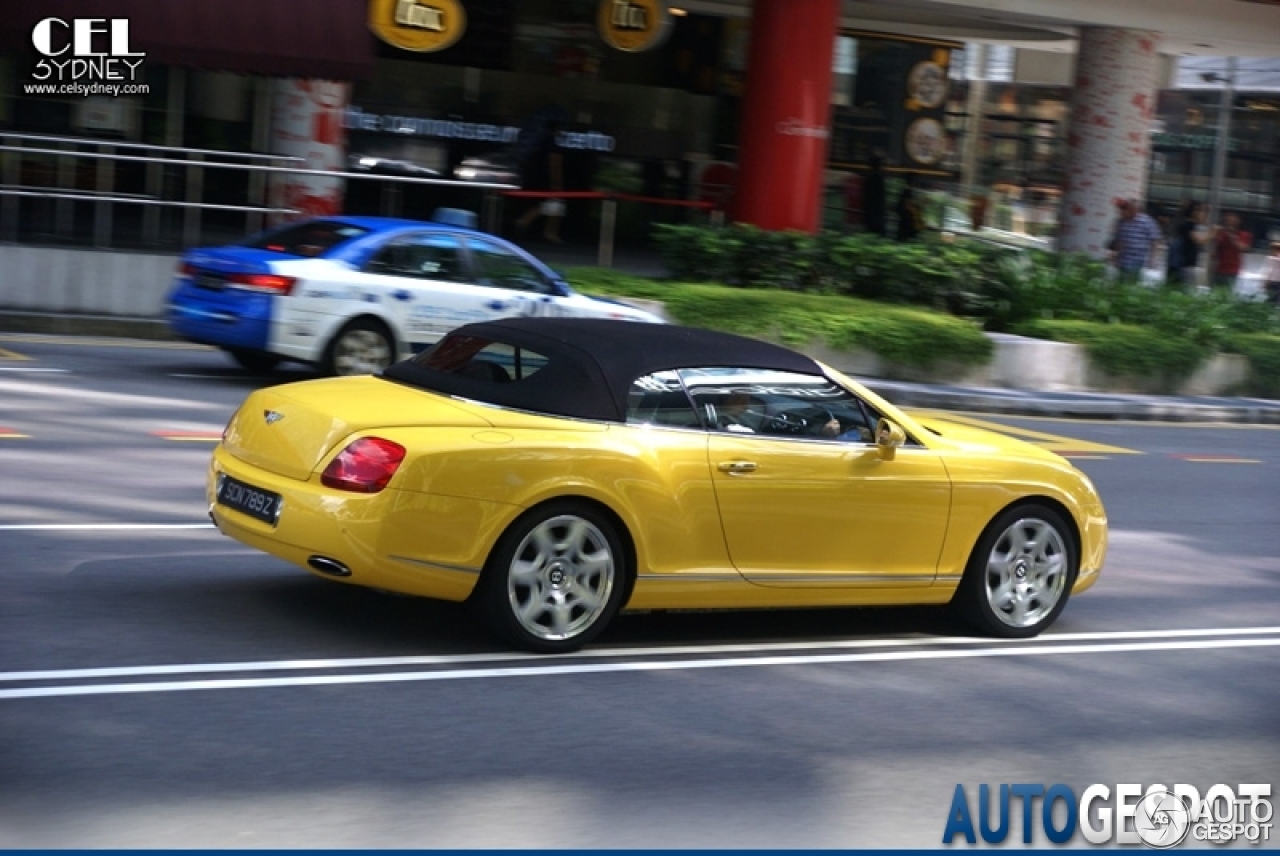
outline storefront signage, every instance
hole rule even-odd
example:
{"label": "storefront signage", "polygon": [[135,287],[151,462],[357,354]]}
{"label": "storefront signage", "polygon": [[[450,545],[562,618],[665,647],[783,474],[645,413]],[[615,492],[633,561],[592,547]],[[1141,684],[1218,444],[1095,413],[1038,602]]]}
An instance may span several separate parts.
{"label": "storefront signage", "polygon": [[462,37],[466,28],[466,14],[459,0],[369,0],[369,26],[377,37],[398,48],[418,52],[434,52],[450,47]]}
{"label": "storefront signage", "polygon": [[[1194,150],[1211,150],[1215,148],[1217,141],[1216,135],[1210,134],[1162,133],[1152,134],[1152,143],[1155,147],[1169,149]],[[1233,151],[1238,150],[1238,141],[1232,138],[1228,143],[1228,150]]]}
{"label": "storefront signage", "polygon": [[832,159],[857,164],[867,164],[872,156],[880,155],[888,166],[935,175],[954,172],[953,141],[946,125],[947,104],[951,94],[950,69],[954,52],[961,44],[935,39],[890,36],[882,33],[842,31],[841,35],[855,39],[856,70],[850,106],[837,112]]}
{"label": "storefront signage", "polygon": [[615,49],[628,52],[644,52],[660,45],[667,35],[671,25],[671,16],[664,0],[601,0],[597,14],[598,29],[605,42]]}
{"label": "storefront signage", "polygon": [[[406,116],[366,112],[356,105],[346,109],[344,124],[348,130],[442,139],[454,139],[492,142],[501,145],[514,145],[519,138],[521,129],[516,126],[469,122],[462,120]],[[565,149],[609,152],[614,150],[617,141],[612,136],[594,131],[561,131],[557,138],[558,145]]]}

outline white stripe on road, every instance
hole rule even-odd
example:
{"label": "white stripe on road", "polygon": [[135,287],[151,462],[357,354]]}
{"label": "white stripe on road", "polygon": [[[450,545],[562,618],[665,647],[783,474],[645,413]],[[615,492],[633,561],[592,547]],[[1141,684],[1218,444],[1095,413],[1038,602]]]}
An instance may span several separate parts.
{"label": "white stripe on road", "polygon": [[213,523],[148,524],[131,524],[95,523],[93,524],[0,524],[0,531],[127,531],[214,529]]}
{"label": "white stripe on road", "polygon": [[565,655],[541,655],[516,652],[357,658],[319,659],[117,667],[32,671],[0,672],[0,681],[65,680],[209,673],[286,671],[452,665],[521,661],[543,662],[568,659],[702,655],[775,653],[786,651],[837,650],[978,644],[989,646],[1040,643],[1165,639],[1222,636],[1263,636],[1280,634],[1280,627],[1251,627],[1139,631],[1088,632],[1049,634],[1027,639],[994,639],[987,637],[923,637],[685,646],[602,648],[588,649]]}
{"label": "white stripe on road", "polygon": [[744,667],[812,665],[927,660],[941,660],[1069,654],[1129,653],[1264,647],[1280,646],[1280,639],[1215,639],[1082,645],[1063,645],[953,650],[891,651],[835,654],[597,663],[561,663],[432,671],[157,682],[19,688],[0,691],[0,699],[170,692],[200,690],[241,689],[421,682],[453,680],[695,670]]}
{"label": "white stripe on road", "polygon": [[0,367],[0,371],[7,372],[40,373],[69,373],[69,370],[57,368],[25,367]]}

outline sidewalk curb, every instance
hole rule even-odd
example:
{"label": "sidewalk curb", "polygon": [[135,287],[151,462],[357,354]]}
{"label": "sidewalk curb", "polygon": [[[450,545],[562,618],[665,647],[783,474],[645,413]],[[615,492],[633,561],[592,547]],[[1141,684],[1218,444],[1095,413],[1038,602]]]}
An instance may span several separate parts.
{"label": "sidewalk curb", "polygon": [[1028,392],[1025,398],[913,387],[904,384],[882,383],[873,379],[861,381],[869,388],[898,406],[963,410],[1006,415],[1145,421],[1230,423],[1241,424],[1280,424],[1280,405],[1214,405],[1175,401],[1155,402],[1105,400],[1094,401],[1039,398]]}
{"label": "sidewalk curb", "polygon": [[14,333],[40,333],[44,334],[98,336],[152,340],[179,341],[170,333],[166,320],[160,319],[97,315],[48,313],[13,310],[0,310],[0,331]]}

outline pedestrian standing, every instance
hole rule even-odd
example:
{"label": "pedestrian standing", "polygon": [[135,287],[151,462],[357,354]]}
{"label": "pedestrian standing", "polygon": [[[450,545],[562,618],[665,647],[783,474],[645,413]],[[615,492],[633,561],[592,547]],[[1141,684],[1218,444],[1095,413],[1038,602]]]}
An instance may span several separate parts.
{"label": "pedestrian standing", "polygon": [[897,228],[896,237],[898,241],[906,242],[914,240],[925,228],[923,213],[922,201],[916,191],[914,176],[908,176],[905,184],[898,198],[896,209],[897,219]]}
{"label": "pedestrian standing", "polygon": [[1118,217],[1109,246],[1112,263],[1121,276],[1138,278],[1145,267],[1150,266],[1155,250],[1161,239],[1159,227],[1151,217],[1142,211],[1137,199],[1125,199],[1118,203]]}
{"label": "pedestrian standing", "polygon": [[[559,142],[559,124],[557,119],[551,118],[541,130],[528,151],[522,164],[522,189],[544,192],[564,190],[564,154]],[[516,222],[517,231],[523,235],[540,215],[545,218],[543,237],[553,243],[561,243],[560,224],[565,212],[565,201],[558,197],[541,197],[539,201],[535,201]]]}
{"label": "pedestrian standing", "polygon": [[1221,226],[1216,230],[1213,243],[1213,267],[1212,286],[1232,290],[1240,273],[1243,255],[1248,245],[1244,235],[1240,228],[1240,217],[1234,213],[1226,213]]}
{"label": "pedestrian standing", "polygon": [[877,153],[870,158],[870,168],[862,187],[862,199],[863,221],[866,232],[884,237],[887,233],[887,223],[886,210],[887,206],[886,183],[882,158]]}
{"label": "pedestrian standing", "polygon": [[1194,285],[1203,247],[1207,240],[1207,232],[1203,225],[1204,209],[1202,203],[1192,200],[1187,200],[1181,206],[1172,227],[1168,250],[1168,282],[1172,285]]}

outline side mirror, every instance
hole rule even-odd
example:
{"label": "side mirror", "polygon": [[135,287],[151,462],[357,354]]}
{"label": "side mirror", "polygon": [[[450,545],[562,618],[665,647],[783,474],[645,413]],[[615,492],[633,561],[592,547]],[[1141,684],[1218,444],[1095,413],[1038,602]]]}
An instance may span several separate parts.
{"label": "side mirror", "polygon": [[894,460],[897,448],[905,443],[906,437],[904,430],[894,422],[886,418],[881,418],[877,423],[875,435],[875,440],[878,452],[882,460]]}

